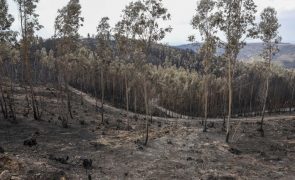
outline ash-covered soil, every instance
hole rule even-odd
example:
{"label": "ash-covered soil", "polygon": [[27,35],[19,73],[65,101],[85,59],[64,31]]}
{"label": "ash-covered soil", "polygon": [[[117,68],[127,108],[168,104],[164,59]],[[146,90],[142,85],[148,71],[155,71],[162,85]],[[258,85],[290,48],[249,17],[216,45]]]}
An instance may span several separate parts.
{"label": "ash-covered soil", "polygon": [[[174,119],[155,118],[150,125],[149,142],[147,146],[142,145],[145,135],[145,123],[144,116],[131,114],[127,117],[125,111],[106,106],[106,122],[102,124],[100,116],[89,97],[85,98],[82,106],[79,94],[72,93],[74,118],[70,120],[69,128],[63,128],[58,116],[59,107],[57,103],[54,89],[39,87],[37,95],[41,96],[43,100],[42,106],[43,112],[42,121],[34,121],[31,112],[27,118],[23,114],[25,105],[24,92],[21,88],[16,89],[17,122],[11,122],[0,117],[0,179],[41,179],[75,179],[105,179],[229,179],[295,179],[295,114],[271,117],[265,122],[265,137],[260,137],[260,132],[256,131],[260,125],[248,118],[232,121],[230,143],[224,143],[225,134],[222,130],[222,120],[213,120],[209,123],[210,129],[204,134],[199,120],[189,120],[185,121]],[[131,127],[127,128],[127,118],[129,118]]]}

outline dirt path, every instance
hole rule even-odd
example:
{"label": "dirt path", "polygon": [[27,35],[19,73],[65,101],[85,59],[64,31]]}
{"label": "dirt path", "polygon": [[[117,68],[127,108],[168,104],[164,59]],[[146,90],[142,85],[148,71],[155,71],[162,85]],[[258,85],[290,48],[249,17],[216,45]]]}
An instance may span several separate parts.
{"label": "dirt path", "polygon": [[[96,101],[99,107],[101,104],[101,102],[98,98],[97,100],[93,97],[88,94],[85,93],[75,88],[71,87],[68,89],[77,95],[82,95],[83,99],[90,104],[94,106],[96,106]],[[104,105],[105,111],[111,113],[120,114],[124,113],[127,114],[127,111],[126,110],[117,108],[113,106],[109,105],[106,102]],[[136,113],[129,112],[129,115],[133,115]]]}

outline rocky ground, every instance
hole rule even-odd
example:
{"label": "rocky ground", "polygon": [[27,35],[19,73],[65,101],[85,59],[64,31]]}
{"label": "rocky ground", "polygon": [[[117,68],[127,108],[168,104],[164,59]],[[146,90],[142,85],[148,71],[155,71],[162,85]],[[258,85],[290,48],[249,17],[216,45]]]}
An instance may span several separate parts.
{"label": "rocky ground", "polygon": [[295,179],[295,114],[270,117],[266,117],[265,132],[265,137],[261,137],[257,130],[258,126],[255,119],[235,119],[231,125],[231,135],[229,144],[224,143],[225,138],[221,120],[210,120],[208,133],[202,133],[202,127],[199,120],[190,120],[155,118],[150,127],[150,136],[148,146],[143,146],[145,120],[143,116],[131,114],[127,117],[130,121],[130,126],[128,131],[126,112],[107,106],[106,111],[106,122],[103,124],[90,96],[83,94],[84,102],[81,106],[79,92],[73,90],[73,111],[74,119],[70,120],[69,128],[63,128],[58,115],[59,107],[54,89],[39,87],[37,93],[43,100],[42,106],[43,112],[42,121],[33,120],[31,112],[28,117],[23,116],[24,102],[24,91],[20,88],[16,90],[17,122],[11,122],[0,117],[0,179],[41,179],[56,180],[63,179],[121,179],[226,179]]}

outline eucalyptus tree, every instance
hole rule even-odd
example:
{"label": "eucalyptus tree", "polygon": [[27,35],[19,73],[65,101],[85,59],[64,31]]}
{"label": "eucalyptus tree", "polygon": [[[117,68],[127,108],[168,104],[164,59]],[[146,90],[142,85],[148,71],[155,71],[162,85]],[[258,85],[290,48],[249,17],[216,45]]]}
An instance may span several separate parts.
{"label": "eucalyptus tree", "polygon": [[[214,0],[203,0],[199,1],[197,6],[196,13],[193,18],[191,23],[194,29],[198,30],[204,41],[204,43],[201,48],[199,52],[203,55],[204,75],[203,91],[204,97],[204,127],[203,131],[206,132],[207,130],[208,103],[208,98],[209,89],[208,85],[210,84],[210,72],[212,61],[212,59],[215,53],[216,49],[217,39],[216,35],[217,31],[217,26],[216,22],[217,18],[216,15],[217,15],[214,11],[216,7],[216,1]],[[194,42],[195,37],[190,35],[189,39]]]}
{"label": "eucalyptus tree", "polygon": [[18,11],[20,19],[21,33],[21,47],[22,53],[21,51],[22,56],[24,69],[23,70],[23,77],[25,82],[29,85],[30,89],[32,108],[33,106],[34,119],[36,120],[40,120],[42,114],[39,109],[38,102],[35,95],[32,83],[32,79],[30,57],[30,49],[35,38],[35,32],[41,29],[43,26],[39,24],[38,17],[39,15],[35,12],[36,10],[37,4],[40,0],[14,0],[16,3],[18,7]]}
{"label": "eucalyptus tree", "polygon": [[[165,27],[161,27],[159,22],[170,20],[170,15],[167,10],[164,6],[161,0],[138,0],[140,1],[132,2],[126,6],[123,12],[123,19],[121,22],[125,25],[127,29],[131,31],[132,39],[137,40],[134,42],[139,42],[137,47],[145,56],[141,62],[136,63],[136,67],[140,72],[149,73],[144,70],[148,70],[150,68],[145,68],[146,66],[142,64],[149,58],[150,51],[153,44],[163,39],[167,33],[171,32],[172,30],[171,26]],[[144,75],[142,81],[145,104],[145,111],[146,115],[149,115],[149,111],[148,107],[149,103],[148,94],[148,81],[145,77],[149,77]],[[146,131],[145,146],[148,142],[148,118],[146,118]]]}
{"label": "eucalyptus tree", "polygon": [[[138,51],[138,42],[134,39],[135,37],[136,32],[132,29],[134,27],[131,25],[137,17],[137,14],[132,10],[131,6],[133,6],[133,2],[129,4],[129,7],[126,7],[123,11],[122,20],[117,23],[114,29],[115,32],[116,46],[115,46],[117,58],[125,63],[125,64],[122,69],[123,71],[124,80],[125,86],[125,100],[127,115],[127,124],[128,124],[127,128],[129,128],[129,103],[130,105],[129,98],[131,90],[130,84],[132,84],[136,83],[136,77],[133,77],[133,82],[131,79],[131,73],[136,74],[136,72],[140,68],[133,68],[135,64],[136,67],[140,66],[139,65],[139,60],[137,55]],[[137,89],[135,86],[134,91],[134,95],[135,99],[134,102],[134,108],[136,112],[137,108]],[[129,68],[131,68],[132,66],[133,72],[129,72]]]}
{"label": "eucalyptus tree", "polygon": [[108,17],[103,17],[100,21],[98,26],[97,29],[97,38],[98,42],[97,51],[97,56],[99,59],[101,63],[100,64],[100,74],[101,94],[101,117],[103,123],[104,121],[104,103],[105,83],[105,79],[104,77],[108,68],[109,65],[112,59],[112,55],[111,38],[111,32],[109,22],[108,23],[109,19]]}
{"label": "eucalyptus tree", "polygon": [[28,84],[29,82],[31,77],[30,61],[29,56],[30,58],[30,50],[29,50],[35,38],[35,32],[40,30],[43,26],[39,24],[38,17],[40,16],[35,12],[36,10],[37,4],[40,0],[13,0],[17,3],[20,22],[22,42],[22,50],[24,65],[25,66],[23,74],[24,75],[24,79]]}
{"label": "eucalyptus tree", "polygon": [[[14,19],[12,15],[8,13],[8,5],[6,1],[7,0],[0,0],[0,93],[1,91],[0,100],[0,105],[3,116],[6,120],[9,116],[9,110],[10,112],[15,121],[15,115],[11,96],[12,92],[11,91],[10,93],[8,88],[4,88],[4,84],[3,77],[5,77],[4,68],[4,64],[6,60],[11,58],[13,49],[12,46],[13,41],[15,41],[16,33],[10,29],[12,24],[14,21]],[[11,74],[11,81],[13,78],[13,74]],[[13,62],[10,63],[13,64]],[[12,86],[11,89],[12,91]]]}
{"label": "eucalyptus tree", "polygon": [[275,9],[270,7],[266,7],[261,14],[261,21],[259,24],[259,29],[260,33],[259,36],[261,40],[262,40],[264,44],[264,48],[263,53],[262,55],[265,61],[266,75],[265,73],[266,78],[265,83],[265,89],[263,101],[263,106],[261,114],[262,115],[261,119],[260,128],[261,136],[264,136],[263,124],[266,107],[269,91],[269,83],[271,75],[271,62],[273,58],[274,55],[279,51],[278,46],[278,45],[281,41],[281,37],[279,36],[279,32],[278,30],[280,26],[279,21],[278,23],[277,13]]}
{"label": "eucalyptus tree", "polygon": [[80,104],[82,105],[84,104],[83,97],[83,91],[84,93],[89,82],[87,80],[87,76],[88,74],[88,78],[92,73],[92,72],[88,70],[91,68],[91,64],[92,58],[91,56],[93,52],[89,49],[83,46],[77,50],[77,60],[74,64],[72,71],[74,74],[76,86],[79,86],[81,92],[80,93]]}
{"label": "eucalyptus tree", "polygon": [[1,45],[12,41],[15,40],[16,35],[15,32],[10,29],[12,24],[14,21],[14,19],[12,15],[8,13],[8,5],[6,1],[7,0],[0,0],[0,41]]}
{"label": "eucalyptus tree", "polygon": [[217,13],[217,17],[219,17],[217,20],[220,32],[223,32],[226,41],[221,43],[225,49],[225,53],[224,56],[227,60],[228,72],[227,70],[228,77],[227,81],[228,87],[228,114],[226,132],[226,142],[229,142],[230,128],[230,121],[232,113],[233,91],[232,82],[235,65],[239,51],[243,48],[246,43],[245,40],[249,37],[255,37],[256,34],[255,15],[257,11],[256,9],[257,7],[254,2],[254,0],[218,0],[217,5],[218,10]]}
{"label": "eucalyptus tree", "polygon": [[[125,98],[127,115],[127,130],[129,130],[130,126],[129,116],[130,96],[130,92],[134,85],[137,81],[137,73],[135,69],[134,63],[127,63],[123,65],[122,69],[124,78],[125,90]],[[136,87],[133,88],[136,89]],[[135,103],[136,105],[136,102]]]}
{"label": "eucalyptus tree", "polygon": [[[12,15],[8,13],[8,5],[6,1],[7,0],[0,0],[0,48],[1,46],[0,55],[0,59],[1,67],[4,60],[7,56],[8,56],[9,52],[8,50],[11,43],[15,38],[16,36],[15,32],[14,32],[10,29],[12,24],[14,21],[14,19]],[[1,74],[1,77],[5,75]],[[0,80],[0,84],[1,86],[1,82]]]}
{"label": "eucalyptus tree", "polygon": [[[67,111],[66,116],[63,116],[63,122],[67,125],[67,115],[69,114],[71,118],[73,118],[71,110],[71,96],[69,90],[69,77],[68,73],[69,69],[68,68],[71,62],[76,57],[72,54],[75,53],[79,46],[79,35],[78,30],[83,24],[84,19],[81,15],[81,6],[78,0],[70,0],[66,6],[58,10],[58,14],[55,20],[55,25],[54,23],[55,31],[55,37],[58,38],[58,55],[60,60],[59,62],[58,73],[61,78],[64,82],[65,89],[67,96]],[[62,90],[62,85],[61,88]]]}

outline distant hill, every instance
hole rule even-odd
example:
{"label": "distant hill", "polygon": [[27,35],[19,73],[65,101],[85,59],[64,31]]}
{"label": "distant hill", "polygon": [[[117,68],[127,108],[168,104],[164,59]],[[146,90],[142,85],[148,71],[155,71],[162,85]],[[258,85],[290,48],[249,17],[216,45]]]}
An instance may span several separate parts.
{"label": "distant hill", "polygon": [[[278,54],[274,56],[274,60],[273,62],[281,65],[287,68],[295,68],[295,44],[283,43],[279,45],[280,52]],[[238,56],[238,59],[244,61],[253,61],[259,59],[263,48],[263,44],[261,43],[249,43],[243,48]],[[199,50],[201,46],[201,43],[195,43],[191,44],[187,44],[178,46],[175,47],[181,49],[185,49],[195,51],[195,52]],[[221,55],[224,51],[224,50],[220,48],[217,50],[217,54]]]}

